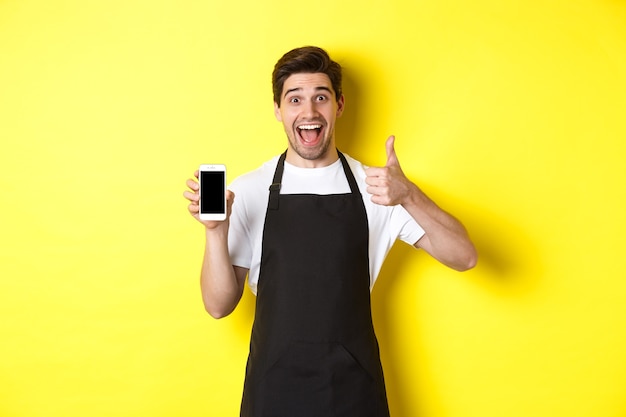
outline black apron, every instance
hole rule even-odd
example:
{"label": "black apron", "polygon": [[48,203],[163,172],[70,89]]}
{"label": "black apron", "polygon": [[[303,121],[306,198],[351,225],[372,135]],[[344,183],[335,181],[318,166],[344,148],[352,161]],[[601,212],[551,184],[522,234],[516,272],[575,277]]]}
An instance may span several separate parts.
{"label": "black apron", "polygon": [[338,154],[352,193],[329,195],[295,194],[281,195],[280,189],[286,153],[280,157],[270,189],[269,203],[264,226],[260,272],[254,321],[241,410],[241,417],[388,417],[389,413],[379,352],[371,317],[368,250],[369,235],[367,217],[361,194],[345,157]]}

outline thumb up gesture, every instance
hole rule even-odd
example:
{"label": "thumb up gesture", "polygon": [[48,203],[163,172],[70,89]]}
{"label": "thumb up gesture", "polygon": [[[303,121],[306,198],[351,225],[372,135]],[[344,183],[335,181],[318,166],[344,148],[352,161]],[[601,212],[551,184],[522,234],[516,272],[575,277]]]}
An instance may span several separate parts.
{"label": "thumb up gesture", "polygon": [[387,206],[391,206],[401,204],[409,197],[411,189],[414,185],[407,179],[402,170],[394,148],[395,136],[390,136],[385,143],[386,149],[387,161],[384,167],[371,167],[366,170],[366,176],[367,192],[372,195],[371,199],[374,203]]}

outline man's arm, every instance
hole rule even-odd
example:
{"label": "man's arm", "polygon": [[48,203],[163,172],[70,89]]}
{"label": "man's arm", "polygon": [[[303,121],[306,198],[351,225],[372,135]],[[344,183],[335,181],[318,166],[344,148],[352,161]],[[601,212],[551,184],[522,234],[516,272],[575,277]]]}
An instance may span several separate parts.
{"label": "man's arm", "polygon": [[[184,197],[189,200],[188,210],[193,217],[205,226],[206,241],[201,273],[201,289],[203,302],[207,312],[214,318],[221,318],[230,314],[238,304],[242,296],[248,269],[231,265],[228,249],[228,238],[229,220],[235,195],[230,190],[226,190],[227,212],[227,219],[223,221],[203,221],[199,219],[199,206],[198,181],[189,179],[186,184],[191,189],[184,192]],[[196,180],[198,175],[197,170],[195,174]]]}
{"label": "man's arm", "polygon": [[447,266],[456,270],[462,271],[473,268],[477,261],[477,253],[463,225],[451,215],[440,208],[413,183],[405,176],[400,167],[394,148],[395,137],[391,136],[386,142],[387,156],[387,162],[384,167],[370,168],[366,170],[368,189],[374,203],[389,206],[401,204],[425,231],[425,235],[415,243],[416,247],[423,249],[436,259]]}

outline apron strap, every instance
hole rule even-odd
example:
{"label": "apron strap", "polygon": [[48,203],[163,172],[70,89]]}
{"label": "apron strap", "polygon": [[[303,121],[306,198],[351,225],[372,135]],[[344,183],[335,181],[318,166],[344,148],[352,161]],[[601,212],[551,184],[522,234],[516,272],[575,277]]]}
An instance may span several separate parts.
{"label": "apron strap", "polygon": [[[281,183],[284,169],[284,163],[287,151],[285,151],[279,158],[272,182],[269,188],[269,196],[268,209],[273,210],[278,210],[279,206],[279,196],[281,187]],[[345,175],[351,189],[351,193],[355,194],[359,194],[359,189],[355,179],[345,157],[341,152],[337,151],[343,167]]]}
{"label": "apron strap", "polygon": [[357,184],[354,176],[351,169],[348,164],[346,159],[342,153],[337,150],[340,159],[342,163],[345,175],[351,189],[351,193],[359,195],[360,191]]}
{"label": "apron strap", "polygon": [[286,156],[286,150],[280,157],[275,171],[272,183],[269,188],[269,196],[268,209],[273,210],[277,210],[279,206],[279,197],[281,186],[282,177],[284,168],[284,163]]}

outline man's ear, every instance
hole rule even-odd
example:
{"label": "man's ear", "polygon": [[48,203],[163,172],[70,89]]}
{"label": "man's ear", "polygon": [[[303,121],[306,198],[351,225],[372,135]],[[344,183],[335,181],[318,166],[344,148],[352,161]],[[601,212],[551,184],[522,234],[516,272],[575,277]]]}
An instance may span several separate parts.
{"label": "man's ear", "polygon": [[342,94],[337,102],[338,109],[337,110],[336,117],[340,117],[342,114],[344,109],[345,103],[345,99],[343,94]]}
{"label": "man's ear", "polygon": [[274,111],[276,119],[280,122],[282,122],[282,117],[278,103],[274,102]]}

